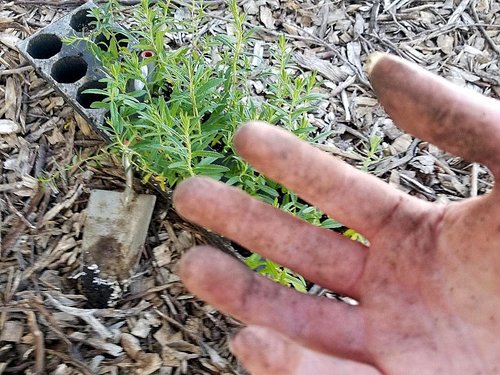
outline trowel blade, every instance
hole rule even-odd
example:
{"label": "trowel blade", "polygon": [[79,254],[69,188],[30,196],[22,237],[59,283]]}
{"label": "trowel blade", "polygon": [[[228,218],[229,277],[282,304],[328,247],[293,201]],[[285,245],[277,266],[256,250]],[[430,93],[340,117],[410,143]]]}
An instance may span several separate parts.
{"label": "trowel blade", "polygon": [[124,280],[133,275],[134,269],[140,258],[142,247],[146,238],[156,198],[152,195],[134,195],[127,204],[125,200],[127,193],[101,190],[93,190],[91,194],[88,203],[82,246],[84,265],[89,266],[97,265],[101,278],[113,278],[119,281]]}

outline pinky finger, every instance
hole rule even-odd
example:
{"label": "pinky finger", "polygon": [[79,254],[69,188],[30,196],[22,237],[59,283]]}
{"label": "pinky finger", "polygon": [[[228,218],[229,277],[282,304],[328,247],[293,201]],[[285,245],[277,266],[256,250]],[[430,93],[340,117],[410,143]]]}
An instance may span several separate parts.
{"label": "pinky finger", "polygon": [[257,326],[250,326],[240,331],[231,342],[231,350],[241,361],[246,369],[253,375],[307,375],[311,374],[320,375],[347,375],[351,374],[362,375],[381,375],[381,373],[373,367],[366,364],[338,358],[313,351],[291,341],[270,329]]}

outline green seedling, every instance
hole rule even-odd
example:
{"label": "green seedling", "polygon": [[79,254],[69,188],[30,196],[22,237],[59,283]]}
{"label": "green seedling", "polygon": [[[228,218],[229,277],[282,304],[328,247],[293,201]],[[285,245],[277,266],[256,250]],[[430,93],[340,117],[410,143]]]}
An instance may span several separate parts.
{"label": "green seedling", "polygon": [[367,173],[370,166],[374,161],[375,163],[375,158],[377,154],[379,151],[380,145],[382,141],[382,137],[379,136],[375,134],[374,134],[369,137],[369,140],[367,149],[367,153],[362,165],[361,169]]}
{"label": "green seedling", "polygon": [[[131,20],[124,20],[117,0],[111,0],[92,11],[96,26],[90,35],[67,40],[68,44],[83,39],[104,67],[106,88],[86,91],[103,97],[100,101],[93,103],[93,108],[105,108],[109,114],[107,122],[102,129],[112,141],[111,149],[120,154],[127,151],[136,170],[142,171],[144,183],[153,179],[162,189],[171,188],[184,179],[196,175],[204,175],[240,187],[249,194],[316,225],[332,229],[340,225],[334,221],[326,218],[321,212],[300,201],[295,194],[258,173],[237,155],[233,147],[233,136],[239,125],[250,120],[263,120],[289,130],[306,140],[312,140],[314,130],[307,121],[307,115],[312,112],[321,96],[316,93],[316,77],[314,73],[304,73],[291,64],[292,50],[281,35],[275,44],[269,47],[270,57],[267,63],[253,65],[254,30],[245,27],[245,15],[240,12],[236,0],[230,0],[228,5],[232,18],[228,26],[232,33],[213,35],[199,30],[206,30],[212,19],[199,1],[192,1],[189,14],[182,13],[168,1],[151,2],[143,0]],[[279,265],[252,255],[247,262],[251,267],[281,283],[305,290],[305,281]],[[107,49],[95,42],[95,35],[104,35],[107,41]],[[263,90],[257,96],[250,82],[258,82]],[[154,70],[144,77],[143,70],[144,65],[154,66]],[[140,51],[152,51],[148,58],[140,58]],[[115,23],[124,25],[127,21],[127,30],[117,29]],[[130,90],[130,81],[143,83],[132,85],[141,89]],[[124,35],[129,41],[128,47],[123,42]]]}

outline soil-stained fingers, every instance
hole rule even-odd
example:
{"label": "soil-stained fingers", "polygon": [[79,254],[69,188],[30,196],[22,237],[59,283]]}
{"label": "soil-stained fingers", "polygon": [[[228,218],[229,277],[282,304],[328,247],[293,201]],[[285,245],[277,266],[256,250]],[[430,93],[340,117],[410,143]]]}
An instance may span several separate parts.
{"label": "soil-stained fingers", "polygon": [[250,326],[239,332],[232,341],[231,350],[235,353],[252,375],[336,375],[381,375],[379,371],[368,365],[315,352],[305,348],[293,342],[273,331],[264,327]]}
{"label": "soil-stained fingers", "polygon": [[405,194],[392,187],[375,177],[359,170],[301,140],[283,129],[260,122],[251,122],[242,126],[235,135],[235,145],[239,154],[264,175],[280,183],[339,222],[359,232],[371,240],[377,235],[383,232],[390,233],[397,229],[399,232],[413,229],[410,225],[406,228],[404,223],[411,223],[408,219],[432,209],[432,205]]}
{"label": "soil-stained fingers", "polygon": [[376,53],[371,56],[367,66],[370,80],[380,102],[398,126],[420,138],[431,142],[447,151],[471,161],[481,162],[488,166],[498,179],[500,175],[500,102],[449,82],[445,79],[437,76],[414,64],[392,55]]}
{"label": "soil-stained fingers", "polygon": [[342,294],[359,299],[356,289],[368,253],[367,248],[357,241],[353,241],[332,231],[313,226],[278,209],[252,198],[241,190],[207,178],[196,177],[185,181],[178,186],[174,194],[174,202],[177,212],[184,217],[235,241],[252,251],[294,270],[311,281]]}
{"label": "soil-stained fingers", "polygon": [[220,310],[250,324],[271,328],[308,348],[341,357],[369,363],[366,345],[364,322],[361,307],[352,306],[322,297],[311,296],[280,285],[250,270],[239,261],[211,247],[204,246],[191,249],[183,258],[180,265],[181,278],[189,290]]}

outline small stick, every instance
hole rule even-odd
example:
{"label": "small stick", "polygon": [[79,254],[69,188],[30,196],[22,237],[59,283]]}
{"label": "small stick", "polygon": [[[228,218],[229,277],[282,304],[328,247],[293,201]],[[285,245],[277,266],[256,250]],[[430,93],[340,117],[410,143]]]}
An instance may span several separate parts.
{"label": "small stick", "polygon": [[17,210],[7,195],[5,195],[5,198],[9,208],[13,214],[14,213],[23,223],[23,224],[31,229],[36,229],[36,226],[30,222],[27,218],[24,217],[22,213]]}
{"label": "small stick", "polygon": [[33,70],[34,68],[30,65],[31,66],[26,66],[20,67],[13,69],[9,69],[1,70],[0,72],[0,76],[6,75],[17,74],[21,74],[26,71]]}
{"label": "small stick", "polygon": [[53,355],[61,359],[66,363],[68,363],[76,367],[80,370],[83,375],[93,375],[94,373],[88,368],[86,364],[76,359],[71,357],[64,353],[61,353],[55,350],[47,349],[48,354]]}
{"label": "small stick", "polygon": [[474,3],[470,6],[473,16],[474,20],[477,24],[476,26],[477,28],[490,46],[497,55],[500,56],[500,48],[486,32],[485,28],[484,27],[479,25],[480,21],[480,20],[475,7],[476,5],[476,1],[474,1]]}
{"label": "small stick", "polygon": [[[4,248],[7,252],[2,255],[7,255],[12,246],[16,243],[19,236],[24,229],[27,224],[18,217],[18,221],[11,226],[11,230],[7,234],[2,240],[0,244],[0,255],[2,252]],[[37,189],[35,195],[31,199],[26,210],[25,211],[24,215],[28,216],[38,205],[44,195],[42,189]]]}
{"label": "small stick", "polygon": [[357,154],[346,151],[343,150],[334,145],[311,143],[314,146],[321,150],[332,154],[351,159],[360,161],[364,160],[361,156],[357,155]]}
{"label": "small stick", "polygon": [[48,293],[44,293],[44,294],[52,304],[56,308],[61,311],[71,315],[76,316],[83,320],[97,332],[101,338],[106,339],[113,337],[113,333],[97,318],[94,315],[97,309],[83,309],[67,306],[66,307]]}
{"label": "small stick", "polygon": [[45,352],[44,339],[43,335],[38,326],[35,313],[32,311],[24,311],[27,316],[28,324],[31,332],[34,338],[35,352],[35,375],[41,375],[45,373]]}

